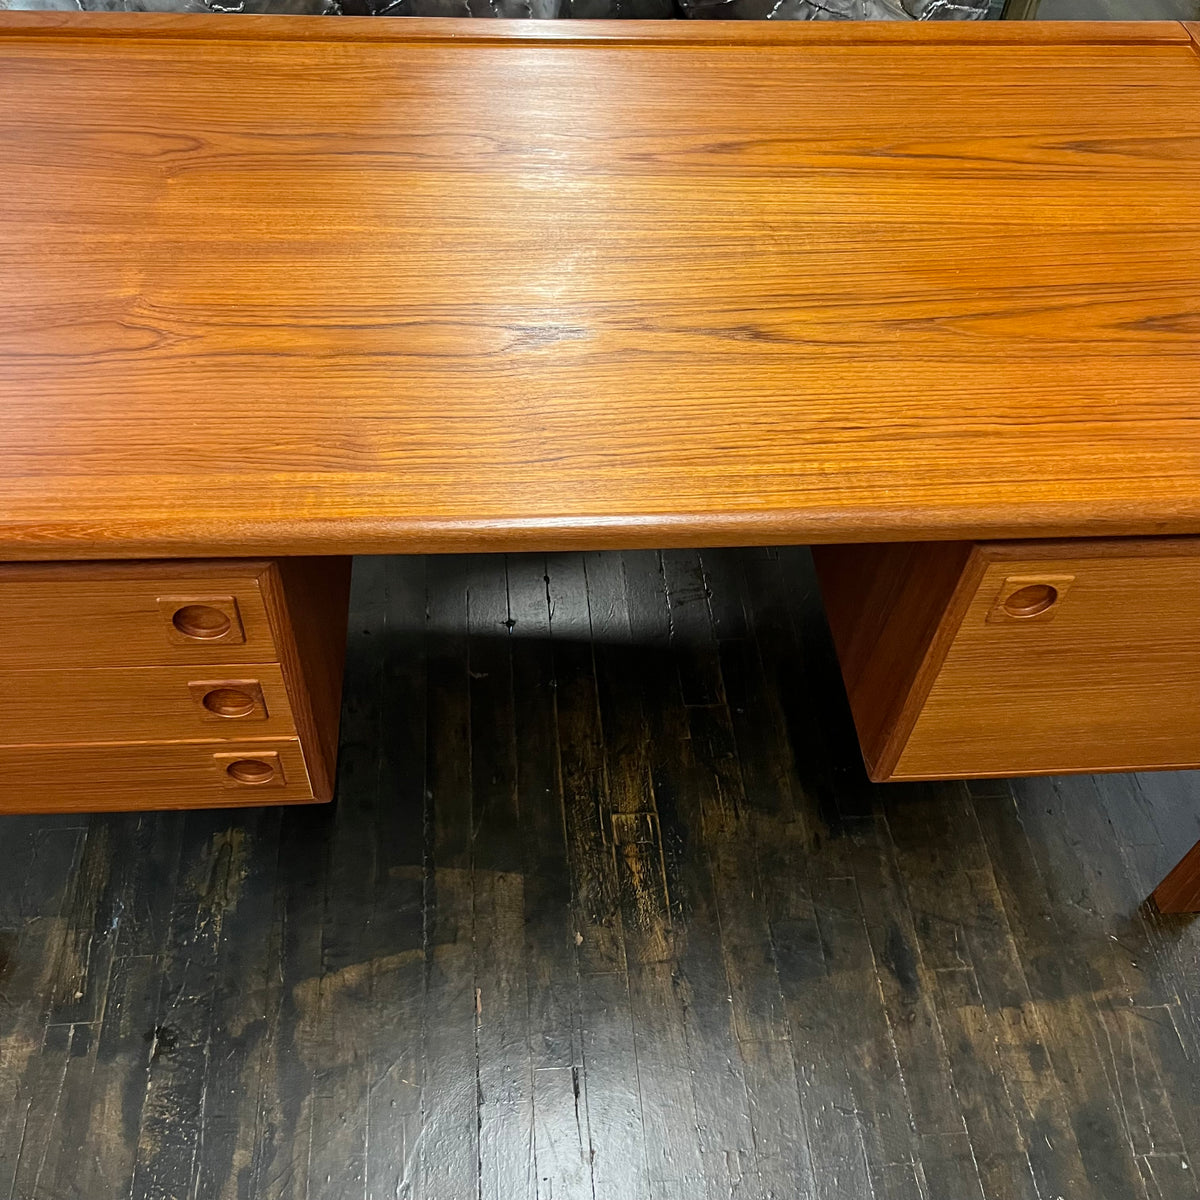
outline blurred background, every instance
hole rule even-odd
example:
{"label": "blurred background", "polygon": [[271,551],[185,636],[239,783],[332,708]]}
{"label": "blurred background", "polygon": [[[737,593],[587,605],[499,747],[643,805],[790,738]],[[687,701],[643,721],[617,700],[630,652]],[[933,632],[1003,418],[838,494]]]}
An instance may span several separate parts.
{"label": "blurred background", "polygon": [[982,20],[1005,19],[1080,20],[1155,20],[1200,18],[1200,0],[0,0],[0,9],[112,11],[287,13],[330,15],[427,16],[529,18],[808,20]]}

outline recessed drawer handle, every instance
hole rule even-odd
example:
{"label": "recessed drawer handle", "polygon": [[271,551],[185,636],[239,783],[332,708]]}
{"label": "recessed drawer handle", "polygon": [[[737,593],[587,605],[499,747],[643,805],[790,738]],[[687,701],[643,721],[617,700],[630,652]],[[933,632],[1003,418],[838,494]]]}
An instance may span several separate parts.
{"label": "recessed drawer handle", "polygon": [[1059,595],[1058,591],[1052,584],[1036,583],[1027,585],[1010,594],[1005,600],[1003,606],[1008,615],[1018,618],[1034,617],[1049,610],[1058,601]]}
{"label": "recessed drawer handle", "polygon": [[275,769],[272,764],[263,760],[246,758],[233,761],[226,766],[226,773],[238,783],[248,785],[260,785],[270,783],[275,774]]}
{"label": "recessed drawer handle", "polygon": [[205,693],[202,702],[205,709],[217,716],[234,719],[253,715],[256,706],[254,698],[246,692],[231,688],[218,688]]}
{"label": "recessed drawer handle", "polygon": [[173,614],[172,622],[177,631],[187,637],[199,640],[211,640],[223,637],[228,633],[232,625],[230,617],[218,609],[205,605],[196,604],[183,606]]}
{"label": "recessed drawer handle", "polygon": [[261,682],[257,680],[226,679],[189,682],[188,686],[200,719],[207,722],[237,720],[266,720],[268,713]]}
{"label": "recessed drawer handle", "polygon": [[221,643],[241,643],[245,641],[245,634],[236,599],[232,596],[175,596],[159,598],[158,605],[166,623],[166,631],[170,642],[179,645],[191,645]]}
{"label": "recessed drawer handle", "polygon": [[220,772],[224,786],[230,788],[280,787],[286,784],[283,767],[278,751],[252,750],[214,754],[214,760]]}
{"label": "recessed drawer handle", "polygon": [[988,623],[1002,623],[1053,620],[1075,581],[1075,576],[1066,574],[1049,574],[1041,576],[1016,575],[1005,578],[987,616]]}

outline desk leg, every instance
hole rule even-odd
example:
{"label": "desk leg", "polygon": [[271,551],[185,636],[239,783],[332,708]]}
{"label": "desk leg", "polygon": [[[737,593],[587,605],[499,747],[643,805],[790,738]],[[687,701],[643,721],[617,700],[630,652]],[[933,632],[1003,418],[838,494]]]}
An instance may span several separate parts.
{"label": "desk leg", "polygon": [[1188,852],[1155,889],[1152,895],[1155,904],[1161,913],[1187,913],[1200,911],[1200,841]]}

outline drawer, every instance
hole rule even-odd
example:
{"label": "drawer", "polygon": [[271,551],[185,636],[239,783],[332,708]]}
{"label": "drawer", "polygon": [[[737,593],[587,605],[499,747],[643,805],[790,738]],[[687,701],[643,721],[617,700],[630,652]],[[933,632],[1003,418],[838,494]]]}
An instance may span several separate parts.
{"label": "drawer", "polygon": [[0,745],[206,740],[296,736],[297,730],[289,704],[282,669],[276,664],[222,666],[220,671],[187,667],[108,668],[0,672]]}
{"label": "drawer", "polygon": [[313,796],[298,740],[289,739],[264,741],[76,747],[0,747],[0,805],[4,812],[54,812],[219,807],[312,801]]}
{"label": "drawer", "polygon": [[1200,765],[1200,539],[1122,540],[893,547],[831,547],[815,552],[828,614],[868,768],[875,779],[917,779],[1193,767]]}
{"label": "drawer", "polygon": [[269,619],[266,598],[271,562],[236,561],[19,565],[0,566],[0,671],[60,666],[99,667],[272,662],[279,659],[278,634]]}

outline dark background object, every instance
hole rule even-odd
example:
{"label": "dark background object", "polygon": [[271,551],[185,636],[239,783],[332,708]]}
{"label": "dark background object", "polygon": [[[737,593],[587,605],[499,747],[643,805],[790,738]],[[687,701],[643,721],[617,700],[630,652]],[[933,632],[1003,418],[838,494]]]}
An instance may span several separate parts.
{"label": "dark background object", "polygon": [[222,12],[452,17],[669,19],[674,18],[811,20],[881,19],[886,20],[936,19],[980,19],[999,16],[1002,0],[0,0],[0,9],[47,9],[97,11]]}

